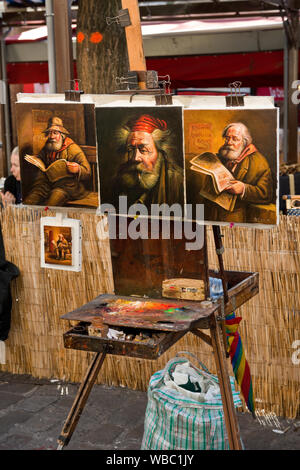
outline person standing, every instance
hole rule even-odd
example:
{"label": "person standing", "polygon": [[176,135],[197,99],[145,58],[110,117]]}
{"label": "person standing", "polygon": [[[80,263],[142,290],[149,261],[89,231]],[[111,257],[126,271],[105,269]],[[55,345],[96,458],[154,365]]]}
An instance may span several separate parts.
{"label": "person standing", "polygon": [[11,175],[6,178],[2,195],[2,202],[4,207],[10,204],[19,204],[22,202],[21,187],[21,183],[19,153],[19,148],[15,147],[11,154]]}

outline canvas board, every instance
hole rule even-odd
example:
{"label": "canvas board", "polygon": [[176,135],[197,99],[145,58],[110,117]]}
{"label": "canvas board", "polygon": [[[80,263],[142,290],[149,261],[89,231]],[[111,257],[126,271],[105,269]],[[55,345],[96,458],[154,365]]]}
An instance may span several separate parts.
{"label": "canvas board", "polygon": [[[196,220],[201,224],[232,225],[259,228],[271,228],[278,223],[279,217],[278,185],[279,177],[279,109],[274,107],[274,98],[268,97],[244,96],[244,107],[226,107],[225,97],[176,95],[172,97],[173,101],[173,106],[155,106],[155,100],[153,96],[138,95],[131,96],[121,95],[82,95],[81,104],[94,104],[96,113],[96,133],[98,142],[97,157],[100,168],[100,176],[98,188],[98,213],[102,213],[103,204],[113,201],[109,195],[113,181],[113,176],[120,158],[120,148],[116,149],[113,144],[116,144],[115,134],[122,121],[121,117],[136,112],[143,114],[165,112],[174,119],[177,109],[181,109],[182,128],[178,125],[174,127],[174,137],[177,141],[177,154],[174,159],[183,170],[183,195],[184,215],[183,220],[195,220],[194,211],[191,218],[185,208],[191,203],[193,210],[199,202],[204,203],[205,214],[202,221]],[[199,175],[195,173],[196,164],[192,170],[190,161],[204,152],[208,145],[206,131],[210,128],[210,143],[211,153],[217,153],[223,142],[222,137],[222,129],[233,120],[244,122],[248,126],[253,138],[254,145],[266,160],[271,170],[273,190],[269,201],[249,202],[250,209],[245,217],[239,219],[233,211],[226,209],[228,202],[222,202],[224,211],[214,211],[218,214],[212,214],[213,201],[207,198],[211,184],[199,183]],[[18,96],[18,103],[28,103],[48,106],[54,102],[60,103],[64,106],[71,103],[65,102],[65,95],[50,95],[36,94],[27,96],[22,94]],[[239,201],[240,195],[235,198],[228,197],[230,209],[235,208],[235,201],[230,205],[230,200],[235,199]],[[142,213],[138,213],[140,218],[149,217]],[[201,185],[201,198],[198,190]],[[182,205],[182,197],[178,205]],[[128,216],[135,218],[134,214]],[[169,219],[175,218],[170,215]]]}
{"label": "canvas board", "polygon": [[268,109],[222,108],[217,110],[213,109],[184,109],[184,125],[186,184],[186,202],[193,205],[204,204],[204,217],[205,223],[221,224],[228,223],[239,225],[256,225],[273,226],[278,223],[279,206],[278,195],[278,184],[279,180],[278,171],[279,160],[278,137],[279,133],[278,124],[278,108]]}
{"label": "canvas board", "polygon": [[61,103],[54,100],[50,102],[17,102],[16,107],[18,142],[20,158],[22,199],[24,205],[32,206],[65,207],[96,209],[99,205],[98,194],[98,174],[96,152],[95,113],[95,107],[93,103]]}
{"label": "canvas board", "polygon": [[184,171],[182,106],[121,107],[102,107],[96,108],[96,119],[100,182],[100,197],[101,205],[112,205],[116,214],[125,215],[130,214],[130,208],[138,204],[144,206],[145,212],[140,208],[143,216],[154,216],[155,206],[165,204],[169,206],[177,204],[183,213],[185,200]]}

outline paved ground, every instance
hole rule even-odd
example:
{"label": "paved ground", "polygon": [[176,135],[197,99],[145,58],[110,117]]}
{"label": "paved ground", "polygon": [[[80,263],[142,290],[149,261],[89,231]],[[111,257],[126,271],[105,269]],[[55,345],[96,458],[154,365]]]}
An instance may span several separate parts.
{"label": "paved ground", "polygon": [[[70,409],[79,386],[78,384],[68,384],[46,380],[39,380],[26,375],[16,375],[0,372],[0,450],[57,450],[57,439]],[[126,389],[95,385],[93,389],[71,440],[63,452],[67,450],[140,450],[143,433],[143,426],[147,397],[146,393]],[[272,416],[260,416],[258,420],[254,420],[249,413],[240,413],[238,416],[242,438],[246,450],[300,450],[300,420],[279,419],[277,423]],[[289,428],[284,434],[277,433],[272,430],[284,430]]]}

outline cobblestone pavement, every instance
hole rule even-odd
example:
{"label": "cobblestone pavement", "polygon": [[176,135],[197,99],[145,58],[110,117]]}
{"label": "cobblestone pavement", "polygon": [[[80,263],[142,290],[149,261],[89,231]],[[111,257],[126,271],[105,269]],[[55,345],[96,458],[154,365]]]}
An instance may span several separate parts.
{"label": "cobblestone pavement", "polygon": [[[27,375],[16,375],[0,372],[0,450],[57,450],[57,440],[65,420],[70,410],[79,385],[36,379]],[[141,445],[147,397],[145,392],[134,391],[124,388],[119,388],[100,385],[94,385],[81,417],[70,442],[63,451],[72,450],[139,450]],[[271,416],[260,416],[255,421],[249,413],[239,413],[238,417],[243,444],[246,450],[300,450],[300,420],[291,420],[279,418],[277,424]],[[274,432],[274,430],[285,431],[284,433]]]}

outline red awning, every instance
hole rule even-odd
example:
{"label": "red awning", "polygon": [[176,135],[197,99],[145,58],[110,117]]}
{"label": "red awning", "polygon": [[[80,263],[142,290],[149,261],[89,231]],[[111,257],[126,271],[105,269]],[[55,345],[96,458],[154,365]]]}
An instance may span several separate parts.
{"label": "red awning", "polygon": [[147,70],[155,70],[162,76],[168,74],[170,75],[172,88],[182,88],[191,87],[198,88],[221,87],[227,87],[229,83],[238,80],[242,82],[242,86],[255,88],[259,86],[283,86],[283,51],[272,51],[268,52],[246,53],[231,54],[192,56],[151,59],[147,59]]}
{"label": "red awning", "polygon": [[[157,71],[160,76],[170,75],[171,81],[171,85],[173,89],[190,87],[193,88],[228,87],[229,83],[238,80],[242,82],[242,86],[255,88],[263,86],[283,86],[283,51],[264,52],[214,55],[190,56],[163,58],[153,58],[147,59],[147,69]],[[33,83],[48,83],[48,62],[35,62],[27,63],[7,63],[8,82],[12,84]],[[76,77],[76,64],[74,64],[75,75]]]}

